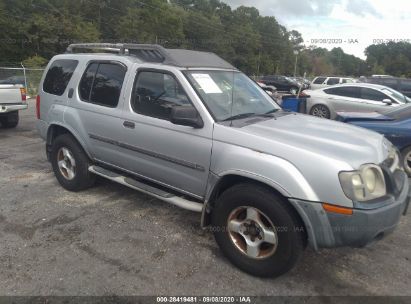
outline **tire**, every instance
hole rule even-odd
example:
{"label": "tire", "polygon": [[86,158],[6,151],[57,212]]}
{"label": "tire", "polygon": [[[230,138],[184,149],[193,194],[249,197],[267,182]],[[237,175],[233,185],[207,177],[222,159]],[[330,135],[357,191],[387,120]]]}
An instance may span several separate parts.
{"label": "tire", "polygon": [[14,128],[18,125],[19,121],[19,113],[18,111],[14,111],[9,113],[8,113],[0,118],[0,121],[4,129],[5,128]]}
{"label": "tire", "polygon": [[310,115],[323,118],[330,119],[331,115],[331,113],[328,107],[322,104],[317,104],[312,107],[310,111]]}
{"label": "tire", "polygon": [[411,177],[411,146],[410,146],[401,151],[401,161],[405,171],[407,173],[408,177]]}
{"label": "tire", "polygon": [[[234,186],[225,191],[217,200],[211,217],[212,227],[216,241],[224,255],[236,266],[242,270],[252,275],[262,277],[277,277],[287,272],[296,264],[304,249],[305,239],[304,228],[295,212],[282,197],[269,189],[259,185],[246,183]],[[254,229],[247,218],[251,214],[255,214],[256,210],[259,214],[259,223],[267,227],[272,226],[271,233],[263,233],[264,237],[259,236],[252,239],[258,229]],[[245,237],[250,238],[253,245],[259,242],[263,242],[257,247],[258,255],[255,250],[249,250],[245,243]],[[243,223],[239,230],[243,229],[242,235],[231,231],[237,230],[238,223]],[[244,230],[244,226],[248,220],[248,228]],[[238,220],[237,216],[241,218],[246,219]]]}
{"label": "tire", "polygon": [[[57,137],[52,144],[51,153],[51,161],[54,173],[61,186],[67,190],[77,192],[91,187],[95,181],[95,176],[87,170],[91,163],[88,157],[76,139],[71,134],[64,134]],[[62,161],[63,163],[59,167],[59,161]],[[71,174],[68,172],[72,171]]]}

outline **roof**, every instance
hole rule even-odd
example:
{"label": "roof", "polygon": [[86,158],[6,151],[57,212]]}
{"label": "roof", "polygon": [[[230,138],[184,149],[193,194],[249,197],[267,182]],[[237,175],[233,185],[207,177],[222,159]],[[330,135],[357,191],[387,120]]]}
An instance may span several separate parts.
{"label": "roof", "polygon": [[98,50],[110,54],[133,57],[137,58],[143,62],[155,63],[188,68],[215,68],[236,70],[236,68],[226,61],[214,53],[181,49],[166,49],[159,45],[151,44],[120,44],[98,43],[92,43],[88,44],[73,44],[68,47],[66,53],[74,53],[74,50],[78,49],[87,50]]}

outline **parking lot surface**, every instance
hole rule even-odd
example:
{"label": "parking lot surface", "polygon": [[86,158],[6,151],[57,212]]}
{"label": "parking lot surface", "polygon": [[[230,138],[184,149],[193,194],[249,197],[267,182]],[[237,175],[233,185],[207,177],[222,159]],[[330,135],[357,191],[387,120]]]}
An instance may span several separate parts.
{"label": "parking lot surface", "polygon": [[0,295],[248,295],[411,295],[411,225],[410,216],[403,217],[396,231],[382,240],[366,248],[358,249],[344,248],[315,252],[308,248],[297,266],[290,272],[277,279],[261,279],[250,276],[233,267],[221,254],[211,234],[199,228],[200,214],[182,210],[120,185],[101,179],[94,188],[78,193],[70,193],[59,185],[46,158],[43,141],[38,137],[35,127],[34,102],[29,100],[29,110],[21,112],[21,121],[18,127],[10,130],[0,129]]}

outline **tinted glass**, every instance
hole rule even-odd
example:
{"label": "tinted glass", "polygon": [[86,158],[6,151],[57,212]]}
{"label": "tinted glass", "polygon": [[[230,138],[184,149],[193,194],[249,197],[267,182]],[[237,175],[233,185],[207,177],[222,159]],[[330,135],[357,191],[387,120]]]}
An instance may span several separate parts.
{"label": "tinted glass", "polygon": [[381,80],[381,84],[392,88],[397,89],[398,85],[398,80],[396,79],[389,78],[385,78]]}
{"label": "tinted glass", "polygon": [[319,77],[315,79],[313,83],[316,84],[321,84],[327,79],[324,77]]}
{"label": "tinted glass", "polygon": [[109,107],[117,107],[119,99],[126,71],[126,69],[123,65],[108,63],[100,63],[96,72],[93,83],[92,88],[90,95],[89,102]]}
{"label": "tinted glass", "polygon": [[232,120],[234,116],[246,116],[259,115],[278,110],[278,106],[273,101],[258,85],[243,74],[239,72],[223,71],[191,71],[186,73],[190,81],[213,116],[217,121]]}
{"label": "tinted glass", "polygon": [[132,100],[132,107],[134,111],[140,114],[166,120],[170,120],[171,109],[176,106],[190,106],[191,104],[186,94],[179,83],[175,79],[172,75],[159,72],[143,71],[138,74],[134,86]]}
{"label": "tinted glass", "polygon": [[361,98],[375,101],[382,101],[385,99],[390,99],[390,98],[381,92],[377,90],[368,88],[361,88]]}
{"label": "tinted glass", "polygon": [[80,98],[84,101],[88,101],[90,100],[90,96],[91,88],[92,87],[94,78],[98,67],[98,63],[91,63],[93,64],[89,65],[83,76],[79,86],[79,92]]}
{"label": "tinted glass", "polygon": [[339,80],[341,79],[337,78],[329,78],[327,82],[327,85],[332,85],[339,84]]}
{"label": "tinted glass", "polygon": [[64,93],[69,82],[78,64],[78,60],[57,60],[52,63],[46,75],[43,85],[43,91],[51,94],[60,96]]}
{"label": "tinted glass", "polygon": [[359,98],[360,96],[360,88],[356,87],[338,87],[336,88],[332,88],[324,90],[325,93],[332,95],[345,96],[343,97]]}
{"label": "tinted glass", "polygon": [[400,86],[400,90],[403,91],[411,91],[411,80],[401,80]]}

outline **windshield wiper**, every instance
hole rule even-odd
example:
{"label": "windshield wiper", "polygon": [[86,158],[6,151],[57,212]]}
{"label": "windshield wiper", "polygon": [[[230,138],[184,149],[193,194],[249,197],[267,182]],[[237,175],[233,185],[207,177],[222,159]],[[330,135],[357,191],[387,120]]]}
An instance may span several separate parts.
{"label": "windshield wiper", "polygon": [[238,114],[227,118],[222,121],[229,121],[233,120],[246,118],[257,114],[255,113],[241,113],[243,114]]}
{"label": "windshield wiper", "polygon": [[263,114],[264,115],[266,115],[274,113],[280,110],[278,109],[273,109]]}

